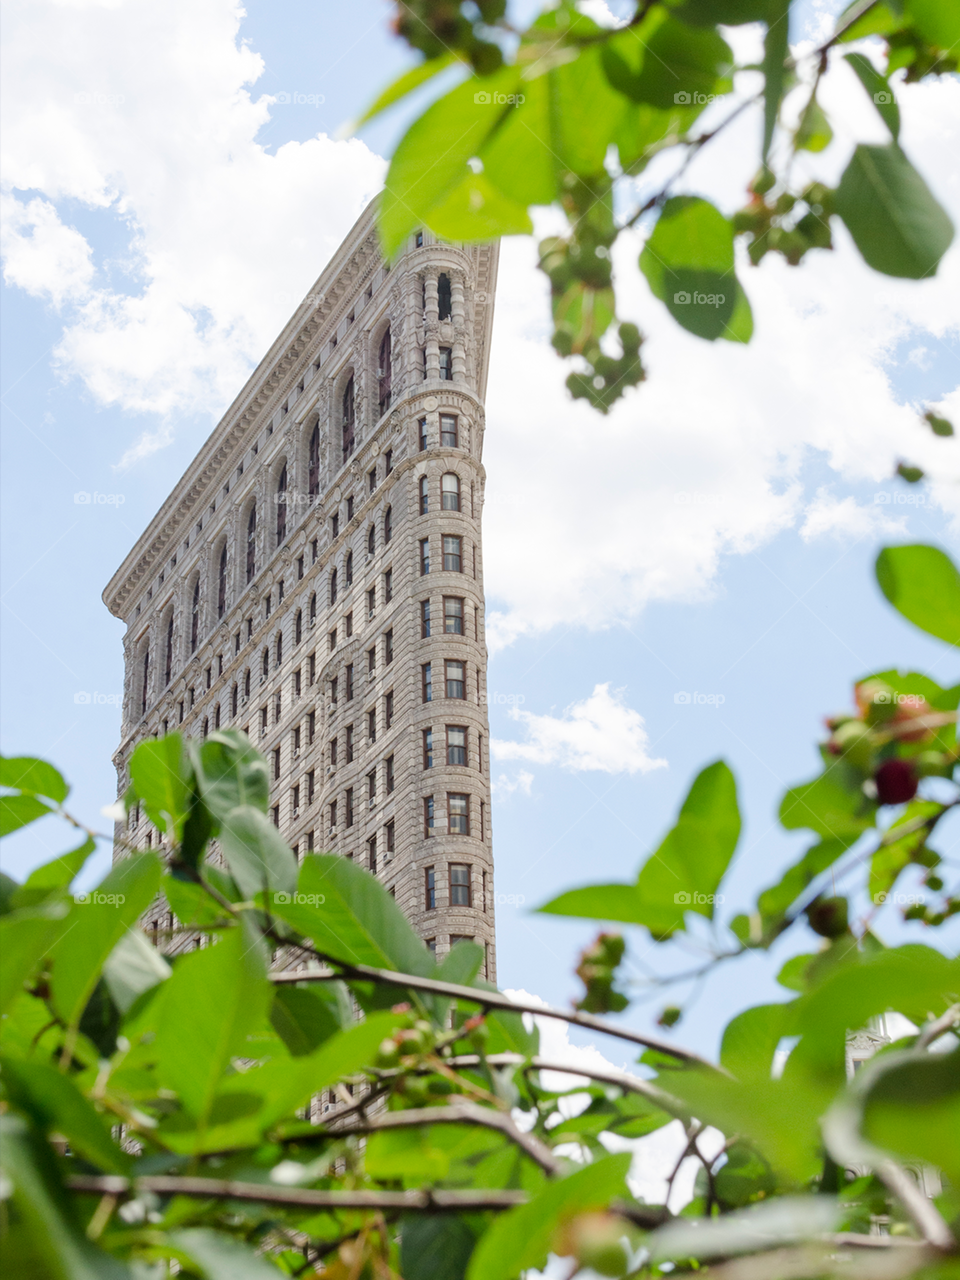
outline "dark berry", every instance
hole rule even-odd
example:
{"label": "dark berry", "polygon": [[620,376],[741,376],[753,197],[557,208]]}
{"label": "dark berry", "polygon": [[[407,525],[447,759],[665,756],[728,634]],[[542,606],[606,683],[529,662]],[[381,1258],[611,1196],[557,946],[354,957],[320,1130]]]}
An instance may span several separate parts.
{"label": "dark berry", "polygon": [[918,779],[912,762],[900,759],[890,759],[882,762],[875,775],[879,803],[885,805],[906,803],[916,795]]}

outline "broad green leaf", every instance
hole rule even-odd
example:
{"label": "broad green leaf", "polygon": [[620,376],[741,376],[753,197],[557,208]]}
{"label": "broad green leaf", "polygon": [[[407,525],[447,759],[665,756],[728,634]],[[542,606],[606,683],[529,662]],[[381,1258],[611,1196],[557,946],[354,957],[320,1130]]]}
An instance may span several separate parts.
{"label": "broad green leaf", "polygon": [[69,1025],[76,1024],[99,978],[104,963],[119,940],[137,920],[153,899],[159,885],[161,866],[155,854],[147,852],[126,857],[116,863],[97,889],[75,897],[64,931],[52,951],[52,998],[54,1006]]}
{"label": "broad green leaf", "polygon": [[[568,169],[586,178],[603,174],[605,157],[618,126],[632,108],[632,103],[612,86],[605,71],[601,47],[596,45],[581,51],[577,59],[556,67],[547,74],[550,135],[546,140],[560,176]],[[529,82],[524,80],[521,87],[525,93]]]}
{"label": "broad green leaf", "polygon": [[876,806],[865,797],[859,784],[859,778],[853,776],[848,766],[841,762],[830,766],[823,774],[810,782],[791,789],[783,797],[779,815],[782,826],[788,830],[809,829],[824,837],[824,844],[831,847],[824,849],[824,856],[829,858],[833,851],[833,842],[845,842],[851,845],[872,823]]}
{"label": "broad green leaf", "polygon": [[57,769],[46,761],[30,757],[0,757],[0,786],[2,786],[45,797],[57,804],[63,803],[69,793],[69,787]]}
{"label": "broad green leaf", "polygon": [[527,1204],[501,1214],[483,1235],[470,1261],[466,1280],[514,1280],[525,1269],[543,1267],[560,1228],[577,1214],[606,1208],[611,1200],[626,1194],[625,1181],[632,1157],[629,1152],[606,1157],[548,1185]]}
{"label": "broad green leaf", "polygon": [[681,0],[673,9],[675,16],[692,25],[738,25],[766,20],[770,7],[770,0]]}
{"label": "broad green leaf", "polygon": [[767,20],[768,26],[764,41],[764,54],[762,62],[762,69],[764,76],[764,125],[762,151],[762,158],[765,164],[769,153],[785,88],[786,76],[785,62],[789,54],[789,30],[790,0],[769,0]]}
{"label": "broad green leaf", "polygon": [[208,1120],[213,1097],[234,1056],[246,1056],[248,1035],[263,1025],[272,996],[262,942],[253,925],[244,919],[241,927],[230,929],[214,945],[180,957],[162,992],[156,1041],[157,1074],[162,1084],[177,1091],[187,1111],[204,1127]]}
{"label": "broad green leaf", "polygon": [[476,1235],[464,1217],[448,1214],[410,1214],[402,1219],[400,1266],[404,1280],[464,1280],[470,1257],[476,1244]]}
{"label": "broad green leaf", "polygon": [[532,233],[533,225],[525,206],[509,199],[489,181],[485,174],[468,172],[461,183],[430,211],[429,225],[436,234],[447,239],[468,242],[490,240],[504,235]]}
{"label": "broad green leaf", "polygon": [[199,1227],[172,1231],[168,1233],[169,1242],[200,1267],[207,1280],[275,1280],[282,1273],[262,1255],[240,1240],[220,1230]]}
{"label": "broad green leaf", "polygon": [[26,905],[31,902],[41,900],[57,890],[67,890],[88,859],[96,851],[96,842],[89,836],[78,848],[36,868],[31,872],[21,889],[17,905]]}
{"label": "broad green leaf", "polygon": [[439,57],[426,60],[403,73],[384,90],[354,124],[351,129],[357,129],[453,64],[458,60],[456,54],[450,52]]}
{"label": "broad green leaf", "polygon": [[935,274],[940,260],[953,240],[954,229],[948,216],[934,197],[924,180],[895,143],[885,146],[857,145],[835,193],[835,209],[848,229],[864,259],[874,269],[890,276],[919,279]]}
{"label": "broad green leaf", "polygon": [[435,962],[393,898],[379,881],[349,859],[328,854],[307,856],[302,865],[296,891],[293,895],[274,893],[271,911],[312,941],[321,953],[346,962],[389,968],[422,976],[433,976]]}
{"label": "broad green leaf", "polygon": [[920,544],[885,547],[876,560],[876,576],[883,594],[906,619],[923,630],[955,646],[960,646],[960,574],[950,557],[937,547]]}
{"label": "broad green leaf", "polygon": [[884,834],[885,842],[879,845],[871,859],[869,883],[869,893],[873,902],[882,903],[903,869],[913,861],[920,850],[924,847],[929,831],[924,827],[905,834],[898,839],[890,839],[899,828],[909,826],[922,818],[928,818],[943,811],[942,805],[932,801],[914,800],[908,804],[904,812]]}
{"label": "broad green leaf", "polygon": [[169,978],[171,971],[170,966],[157,949],[150,944],[139,929],[131,928],[124,934],[106,959],[103,970],[104,980],[114,1002],[121,1013],[125,1014],[141,994]]}
{"label": "broad green leaf", "polygon": [[777,884],[759,894],[757,905],[765,922],[769,921],[774,923],[781,919],[812,881],[832,865],[850,846],[857,837],[849,836],[845,838],[823,839],[804,853],[800,860],[788,869]]}
{"label": "broad green leaf", "polygon": [[925,1161],[940,1169],[956,1186],[960,1180],[960,1058],[960,1048],[947,1053],[903,1053],[878,1072],[863,1099],[862,1131],[867,1140],[909,1162]]}
{"label": "broad green leaf", "polygon": [[709,340],[730,336],[727,331],[734,316],[738,286],[734,268],[733,226],[712,204],[697,197],[683,196],[670,199],[666,204],[640,256],[640,266],[653,292],[667,307],[673,317],[687,330]]}
{"label": "broad green leaf", "polygon": [[130,759],[130,774],[133,790],[142,803],[151,822],[161,831],[169,834],[179,843],[189,811],[193,779],[180,733],[173,733],[162,738],[145,740],[136,747]]}
{"label": "broad green leaf", "polygon": [[406,1185],[415,1185],[421,1181],[436,1182],[449,1178],[450,1158],[447,1151],[435,1145],[432,1140],[436,1127],[425,1127],[414,1130],[395,1130],[372,1135],[368,1140],[365,1155],[365,1169],[369,1176],[377,1180],[400,1180]]}
{"label": "broad green leaf", "polygon": [[845,54],[845,60],[851,67],[875,105],[877,110],[890,132],[895,142],[899,140],[900,118],[899,108],[888,80],[875,70],[872,62],[864,55],[859,53]]}
{"label": "broad green leaf", "polygon": [[557,170],[559,159],[553,147],[551,100],[552,75],[548,74],[523,83],[521,91],[526,101],[506,115],[500,126],[485,143],[479,154],[483,164],[483,174],[498,190],[521,206],[550,204],[558,195]]}
{"label": "broad green leaf", "polygon": [[724,1031],[720,1056],[721,1065],[743,1082],[754,1080],[770,1080],[775,1051],[783,1035],[784,1009],[783,1004],[767,1004],[745,1010],[730,1021]]}
{"label": "broad green leaf", "polygon": [[823,1195],[782,1197],[725,1215],[715,1220],[677,1220],[657,1229],[646,1241],[654,1261],[675,1258],[726,1256],[769,1250],[794,1242],[817,1238],[836,1228],[842,1212],[836,1198]]}
{"label": "broad green leaf", "polygon": [[806,150],[816,153],[825,149],[832,139],[833,133],[827,117],[814,96],[812,96],[802,114],[795,137],[795,145],[798,150]]}
{"label": "broad green leaf", "polygon": [[205,805],[218,823],[223,822],[235,808],[251,806],[265,813],[269,803],[270,782],[267,762],[251,745],[246,736],[238,730],[227,729],[211,733],[201,746],[194,741],[188,743],[199,790]]}
{"label": "broad green leaf", "polygon": [[[276,988],[270,1011],[270,1021],[291,1054],[297,1058],[312,1052],[344,1026],[344,1011],[341,1004],[342,983],[312,983],[297,987],[282,984]],[[349,1018],[349,1002],[346,1011]]]}
{"label": "broad green leaf", "polygon": [[636,102],[667,110],[677,105],[691,105],[725,93],[731,88],[728,75],[734,59],[731,50],[715,29],[692,28],[670,16],[662,9],[654,9],[640,24],[610,38],[604,43],[603,66],[610,83],[621,93]]}
{"label": "broad green leaf", "polygon": [[33,795],[25,794],[12,796],[0,796],[0,838],[13,832],[54,811],[51,807]]}
{"label": "broad green leaf", "polygon": [[70,909],[61,900],[45,906],[10,913],[0,918],[0,953],[4,962],[0,965],[0,1014],[6,1013],[10,1005],[22,994],[25,982],[32,977],[66,927]]}
{"label": "broad green leaf", "polygon": [[278,892],[288,897],[294,892],[297,882],[297,860],[279,831],[265,814],[248,805],[235,809],[224,819],[219,838],[224,859],[243,897],[249,900],[262,891]]}
{"label": "broad green leaf", "polygon": [[[197,925],[209,925],[223,921],[226,917],[226,911],[201,884],[179,878],[170,874],[164,874],[161,883],[161,889],[175,916],[184,926]],[[213,870],[219,870],[208,866],[204,869],[207,876]],[[217,882],[213,887],[220,888]]]}
{"label": "broad green leaf", "polygon": [[38,1130],[46,1134],[53,1132],[64,1135],[76,1151],[102,1171],[124,1175],[129,1172],[131,1160],[112,1139],[109,1129],[101,1116],[83,1095],[73,1079],[54,1068],[36,1060],[27,1062],[5,1057],[2,1061],[4,1087],[12,1105],[30,1118]]}
{"label": "broad green leaf", "polygon": [[904,8],[906,16],[927,42],[936,47],[954,52],[960,40],[960,9],[950,0],[904,0]]}

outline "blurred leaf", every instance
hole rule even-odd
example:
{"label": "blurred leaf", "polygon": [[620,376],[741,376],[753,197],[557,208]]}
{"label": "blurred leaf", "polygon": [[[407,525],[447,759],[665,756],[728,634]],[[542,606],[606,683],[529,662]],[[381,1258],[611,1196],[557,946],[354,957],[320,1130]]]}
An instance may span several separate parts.
{"label": "blurred leaf", "polygon": [[47,906],[10,913],[0,918],[0,953],[3,957],[3,963],[0,967],[0,1014],[5,1014],[10,1006],[23,992],[24,984],[36,971],[66,926],[69,909],[63,902],[56,902]]}
{"label": "blurred leaf", "polygon": [[78,848],[63,855],[34,869],[27,878],[17,895],[16,906],[27,906],[43,900],[57,891],[67,890],[88,859],[96,851],[96,842],[88,836]]}
{"label": "blurred leaf", "polygon": [[640,266],[653,292],[667,307],[674,319],[690,332],[709,340],[732,336],[727,332],[738,300],[738,284],[734,271],[733,226],[712,204],[696,197],[682,196],[668,200],[640,256]]}
{"label": "blurred leaf", "polygon": [[30,757],[0,757],[0,785],[24,792],[42,796],[58,804],[63,804],[69,793],[69,787],[57,769],[46,761]]}
{"label": "blurred leaf", "polygon": [[[648,13],[641,23],[608,39],[603,46],[603,66],[610,83],[623,95],[636,102],[667,110],[676,105],[685,105],[703,97],[716,96],[728,91],[730,86],[728,74],[734,60],[730,48],[715,29],[691,28],[659,8]],[[638,73],[632,70],[638,59],[640,64]]]}
{"label": "blurred leaf", "polygon": [[859,778],[853,777],[848,766],[840,762],[830,766],[821,775],[810,782],[791,789],[785,794],[780,807],[780,822],[786,830],[808,828],[826,838],[821,847],[822,856],[832,862],[837,851],[834,842],[852,844],[873,822],[875,807],[864,795],[859,785]]}
{"label": "blurred leaf", "polygon": [[960,41],[960,11],[951,0],[904,0],[904,9],[907,17],[925,39],[932,45],[944,50],[954,50]]}
{"label": "blurred leaf", "polygon": [[170,835],[176,842],[180,841],[189,811],[193,781],[180,733],[173,733],[161,738],[145,740],[136,747],[130,759],[130,776],[134,793],[143,804],[148,818],[161,831]]}
{"label": "blurred leaf", "polygon": [[243,806],[235,809],[224,819],[219,838],[223,856],[232,875],[245,899],[252,900],[259,891],[274,891],[290,896],[296,888],[298,871],[296,857],[273,823],[265,814],[250,806]]}
{"label": "blurred leaf", "polygon": [[192,740],[188,744],[201,797],[216,821],[221,824],[236,808],[250,806],[264,813],[268,809],[270,788],[268,767],[265,760],[251,745],[245,734],[238,730],[225,729],[211,733],[201,745]]}
{"label": "blurred leaf", "polygon": [[476,1244],[476,1237],[467,1220],[455,1214],[410,1214],[402,1219],[400,1266],[404,1280],[464,1280],[470,1257]]}
{"label": "blurred leaf", "polygon": [[[810,847],[797,862],[787,870],[777,884],[762,892],[758,898],[758,906],[763,918],[769,940],[776,931],[785,914],[814,879],[833,864],[855,841],[855,837],[849,835],[843,838],[825,839]],[[796,810],[791,810],[791,816],[796,816]]]}
{"label": "blurred leaf", "polygon": [[950,219],[930,191],[924,180],[896,144],[882,146],[857,145],[835,193],[835,207],[868,265],[889,276],[921,279],[935,274],[940,260],[952,241],[954,232]]}
{"label": "blurred leaf", "polygon": [[[300,987],[281,985],[276,987],[270,1013],[270,1021],[292,1056],[302,1056],[312,1052],[344,1026],[343,1010],[338,999],[338,991],[330,991],[329,987],[336,987],[342,992],[342,984],[314,983]],[[346,1013],[350,1017],[350,1008],[347,1002]]]}
{"label": "blurred leaf", "polygon": [[168,978],[171,972],[170,966],[157,949],[150,944],[139,929],[131,928],[124,934],[106,959],[103,970],[104,980],[114,1001],[121,1013],[125,1014],[140,995]]}
{"label": "blurred leaf", "polygon": [[[184,926],[197,925],[210,925],[224,920],[226,916],[225,910],[202,885],[167,874],[161,880],[161,888],[175,916]],[[220,888],[219,882],[215,882],[209,873],[215,869],[208,866],[204,870],[214,888]]]}
{"label": "blurred leaf", "polygon": [[815,153],[822,151],[832,141],[833,131],[826,115],[814,96],[811,96],[802,114],[795,137],[795,145],[798,150],[805,150]]}
{"label": "blurred leaf", "polygon": [[784,1197],[727,1215],[718,1220],[677,1220],[657,1229],[646,1239],[654,1261],[675,1258],[723,1257],[768,1249],[793,1241],[815,1238],[836,1228],[842,1210],[834,1197],[817,1196]]}
{"label": "blurred leaf", "polygon": [[906,619],[928,633],[956,646],[960,646],[960,574],[950,557],[937,547],[920,544],[885,547],[876,560],[876,576],[883,594]]}
{"label": "blurred leaf", "polygon": [[784,1004],[769,1004],[749,1008],[733,1018],[724,1030],[720,1056],[721,1065],[741,1081],[771,1079],[775,1051],[783,1034],[785,1008]]}
{"label": "blurred leaf", "polygon": [[695,25],[740,25],[746,23],[765,21],[770,7],[769,0],[682,0],[672,12],[683,21]]}
{"label": "blurred leaf", "polygon": [[886,78],[876,71],[872,63],[865,55],[858,53],[845,54],[845,61],[850,65],[874,103],[878,112],[890,131],[894,141],[898,141],[900,125],[900,113],[892,90]]}
{"label": "blurred leaf", "polygon": [[52,812],[52,808],[32,795],[17,795],[15,796],[0,796],[0,837],[5,836]]}
{"label": "blurred leaf", "polygon": [[908,1053],[884,1055],[883,1069],[867,1080],[864,1087],[862,1132],[869,1141],[909,1162],[926,1161],[947,1175],[956,1186],[960,1181],[960,1096],[960,1048],[947,1053]]}
{"label": "blurred leaf", "polygon": [[384,90],[354,124],[352,128],[357,129],[459,60],[452,52],[438,57],[426,60],[404,72]]}
{"label": "blurred leaf", "polygon": [[168,1232],[168,1241],[200,1267],[207,1280],[276,1280],[282,1273],[268,1261],[268,1257],[258,1253],[238,1239],[215,1229],[198,1227]]}
{"label": "blurred leaf", "polygon": [[764,53],[762,63],[764,78],[764,125],[762,151],[762,160],[766,163],[777,121],[781,101],[785,91],[786,75],[785,62],[789,55],[789,30],[790,0],[769,0],[767,18],[768,25],[764,40]]}
{"label": "blurred leaf", "polygon": [[871,859],[869,883],[870,898],[876,903],[884,901],[886,895],[895,883],[902,870],[914,860],[916,855],[924,846],[929,833],[926,826],[895,839],[890,839],[898,829],[915,823],[918,819],[930,817],[944,810],[942,805],[932,801],[914,800],[907,805],[903,813],[884,834],[885,843],[878,846]]}

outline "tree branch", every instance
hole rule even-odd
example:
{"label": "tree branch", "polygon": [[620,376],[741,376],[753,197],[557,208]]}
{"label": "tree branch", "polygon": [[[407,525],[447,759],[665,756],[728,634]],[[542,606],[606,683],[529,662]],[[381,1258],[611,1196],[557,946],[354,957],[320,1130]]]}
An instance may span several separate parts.
{"label": "tree branch", "polygon": [[955,1003],[943,1015],[925,1025],[918,1038],[915,1047],[919,1049],[926,1049],[942,1035],[960,1023],[960,1003]]}

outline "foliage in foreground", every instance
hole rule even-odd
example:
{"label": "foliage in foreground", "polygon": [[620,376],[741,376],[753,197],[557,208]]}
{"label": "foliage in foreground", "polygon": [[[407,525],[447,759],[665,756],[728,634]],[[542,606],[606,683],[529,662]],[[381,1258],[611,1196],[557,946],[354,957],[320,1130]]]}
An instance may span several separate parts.
{"label": "foliage in foreground", "polygon": [[[612,920],[709,951],[704,969],[764,947],[804,920],[823,939],[819,951],[788,960],[778,978],[791,998],[744,1010],[725,1028],[719,1064],[595,1014],[622,1009],[621,939],[603,933],[581,959],[582,1011],[552,1014],[640,1045],[639,1073],[597,1072],[575,1107],[545,1082],[537,1038],[511,1003],[480,979],[481,948],[461,942],[437,965],[379,881],[344,858],[318,854],[298,863],[268,819],[265,763],[236,731],[185,742],[175,735],[137,747],[126,806],[139,803],[163,837],[163,852],[132,852],[118,861],[95,892],[73,896],[69,888],[95,846],[94,836],[17,884],[4,877],[0,924],[4,1254],[9,1274],[45,1280],[184,1276],[262,1280],[281,1274],[342,1280],[511,1280],[555,1254],[570,1260],[566,1274],[649,1277],[706,1270],[713,1278],[944,1277],[960,1274],[960,963],[930,945],[884,946],[872,917],[911,866],[933,900],[905,912],[933,929],[960,909],[930,839],[958,801],[956,717],[960,686],[947,690],[925,675],[888,670],[856,684],[856,712],[830,721],[821,774],[783,797],[782,825],[813,832],[814,844],[750,909],[729,920],[725,946],[704,941],[741,831],[734,777],[720,761],[695,779],[675,825],[632,883],[577,888],[541,908],[553,914]],[[945,553],[927,546],[886,548],[876,565],[881,589],[903,616],[953,647],[960,646],[960,575]],[[695,1199],[679,1214],[636,1200],[627,1183],[630,1153],[608,1154],[609,1136],[638,1139],[679,1120],[686,1133],[685,1155],[699,1160]],[[23,758],[3,761],[3,834],[64,808],[68,787],[51,764]],[[877,1054],[848,1082],[846,1034],[893,1009],[921,1029]],[[166,959],[137,925],[159,891],[179,921],[175,936],[205,943]],[[312,1098],[333,1089],[340,1108],[305,1119]],[[708,1124],[725,1137],[716,1158],[700,1145]],[[853,905],[867,890],[872,909],[855,921]],[[941,1190],[930,1199],[908,1167]]]}
{"label": "foliage in foreground", "polygon": [[[379,213],[380,238],[390,256],[418,226],[452,241],[477,241],[532,232],[531,209],[550,205],[563,215],[567,232],[540,243],[540,267],[550,280],[555,350],[575,360],[566,387],[602,412],[645,377],[638,326],[618,317],[612,254],[620,233],[640,225],[648,234],[638,265],[652,293],[680,326],[706,340],[749,341],[754,330],[750,302],[734,265],[738,238],[752,266],[774,252],[796,267],[809,252],[832,249],[836,219],[844,225],[868,267],[887,275],[920,280],[934,274],[955,233],[949,218],[901,147],[898,86],[958,71],[960,7],[955,0],[854,0],[837,21],[833,34],[818,47],[791,52],[787,32],[801,0],[632,0],[620,26],[602,28],[572,0],[550,0],[525,30],[513,27],[503,0],[402,0],[397,4],[396,31],[425,58],[384,91],[363,119],[369,119],[452,68],[471,73],[422,112],[401,139],[392,158]],[[682,193],[689,163],[753,105],[757,122],[746,162],[755,173],[742,208],[725,214],[708,198]],[[832,125],[823,103],[823,76],[836,70],[875,110],[887,139],[857,144],[836,186],[830,184],[833,167],[819,158],[835,135],[860,137],[855,103]],[[721,29],[762,23],[763,53],[757,65],[739,65]]]}

